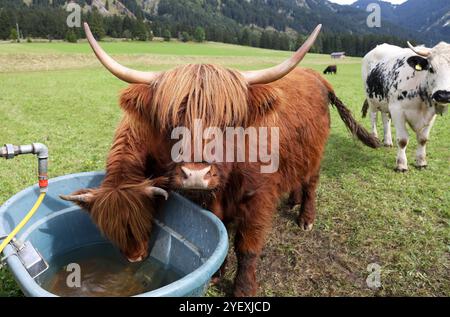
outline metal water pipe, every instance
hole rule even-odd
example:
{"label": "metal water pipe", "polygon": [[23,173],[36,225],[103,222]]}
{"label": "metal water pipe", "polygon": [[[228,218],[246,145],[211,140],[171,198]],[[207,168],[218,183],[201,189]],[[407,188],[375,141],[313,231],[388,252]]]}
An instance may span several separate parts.
{"label": "metal water pipe", "polygon": [[10,144],[6,144],[0,148],[0,157],[7,159],[12,159],[16,156],[27,154],[33,154],[37,156],[38,160],[38,173],[40,192],[43,193],[47,192],[48,188],[48,149],[46,145],[39,143],[35,143],[28,145],[22,145],[18,146]]}

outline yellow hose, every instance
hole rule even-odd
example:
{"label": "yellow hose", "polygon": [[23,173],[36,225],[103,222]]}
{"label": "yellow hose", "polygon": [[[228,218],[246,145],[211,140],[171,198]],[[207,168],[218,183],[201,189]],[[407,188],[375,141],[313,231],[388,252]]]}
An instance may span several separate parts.
{"label": "yellow hose", "polygon": [[38,199],[35,204],[32,208],[16,227],[7,237],[0,245],[0,254],[2,253],[4,249],[8,244],[17,234],[28,222],[37,210],[41,204],[46,194],[47,193],[41,193]]}

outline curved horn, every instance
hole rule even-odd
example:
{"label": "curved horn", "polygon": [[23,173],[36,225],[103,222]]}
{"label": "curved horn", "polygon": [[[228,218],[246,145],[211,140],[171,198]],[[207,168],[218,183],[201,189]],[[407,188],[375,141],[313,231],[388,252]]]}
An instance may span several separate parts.
{"label": "curved horn", "polygon": [[249,85],[258,84],[267,84],[282,78],[292,71],[301,61],[311,48],[312,47],[320,32],[322,26],[320,23],[314,30],[309,37],[305,42],[291,57],[280,64],[276,66],[266,69],[262,70],[241,72],[241,73]]}
{"label": "curved horn", "polygon": [[72,202],[89,203],[91,199],[92,201],[93,195],[90,193],[85,193],[87,194],[75,195],[60,195],[59,197],[64,200]]}
{"label": "curved horn", "polygon": [[169,195],[167,191],[161,188],[157,187],[150,186],[145,189],[146,193],[150,196],[154,196],[159,195],[164,197],[166,201],[168,199]]}
{"label": "curved horn", "polygon": [[407,43],[410,49],[416,53],[418,55],[425,57],[429,57],[431,53],[431,50],[425,47],[415,47],[408,41]]}
{"label": "curved horn", "polygon": [[84,28],[87,39],[95,54],[101,63],[114,75],[118,78],[126,82],[131,83],[136,83],[147,84],[153,81],[157,77],[158,73],[152,72],[145,72],[133,70],[126,67],[120,64],[110,57],[100,46],[95,39],[88,25],[85,21]]}

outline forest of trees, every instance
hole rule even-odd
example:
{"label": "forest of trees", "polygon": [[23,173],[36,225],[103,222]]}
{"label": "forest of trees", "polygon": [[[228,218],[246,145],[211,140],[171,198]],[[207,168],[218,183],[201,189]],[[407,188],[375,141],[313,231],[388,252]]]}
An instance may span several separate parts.
{"label": "forest of trees", "polygon": [[[131,18],[127,16],[103,16],[95,9],[83,15],[81,20],[88,22],[94,35],[99,39],[106,37],[134,39],[143,41],[150,40],[155,36],[162,37],[167,40],[171,37],[176,37],[183,41],[194,40],[200,42],[204,40],[221,42],[281,50],[296,50],[301,44],[307,35],[294,32],[281,32],[272,27],[267,28],[243,26],[231,18],[211,12],[203,12],[187,11],[179,6],[175,0],[160,3],[159,16],[150,16],[138,7],[135,0],[121,1],[137,18]],[[85,36],[82,28],[69,28],[66,23],[67,13],[61,6],[67,1],[61,0],[53,0],[52,5],[46,0],[32,0],[30,7],[17,0],[0,0],[0,39],[7,40],[16,40],[19,35],[23,39],[31,38],[63,39],[73,43]],[[312,51],[318,53],[330,53],[336,51],[345,51],[347,55],[362,56],[377,44],[388,42],[392,44],[403,45],[405,40],[391,36],[372,34],[346,34],[322,33]],[[90,3],[90,0],[80,0],[79,4]],[[19,26],[20,34],[16,33],[16,22]],[[190,12],[189,17],[185,12]]]}
{"label": "forest of trees", "polygon": [[[61,6],[56,4],[57,1],[66,2],[62,0],[54,0],[53,6],[49,6],[45,0],[33,0],[31,7],[19,4],[14,0],[0,0],[0,40],[12,39],[11,32],[16,29],[16,22],[19,26],[20,34],[22,38],[67,39],[69,36],[76,41],[76,39],[85,37],[84,32],[81,28],[68,28],[66,21],[68,14]],[[125,38],[141,40],[151,40],[153,34],[151,30],[150,23],[144,22],[143,18],[137,19],[115,15],[116,16],[103,16],[96,10],[82,15],[81,20],[89,23],[92,31],[95,36],[100,39],[106,36],[117,38]],[[16,5],[2,6],[2,2],[14,2]]]}

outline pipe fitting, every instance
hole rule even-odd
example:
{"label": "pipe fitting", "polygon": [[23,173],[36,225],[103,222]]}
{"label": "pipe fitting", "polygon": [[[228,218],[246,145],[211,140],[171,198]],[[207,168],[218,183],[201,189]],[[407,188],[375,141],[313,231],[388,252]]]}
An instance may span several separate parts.
{"label": "pipe fitting", "polygon": [[33,153],[36,154],[39,159],[48,159],[49,154],[47,146],[41,143],[34,143],[32,144],[33,148]]}
{"label": "pipe fitting", "polygon": [[6,159],[12,159],[16,156],[26,154],[33,154],[37,156],[38,160],[39,185],[41,193],[47,192],[48,188],[48,157],[49,155],[47,146],[41,143],[34,143],[29,145],[25,145],[15,146],[11,144],[5,144],[0,150],[0,157],[4,157]]}
{"label": "pipe fitting", "polygon": [[12,159],[14,158],[16,154],[15,147],[11,144],[5,144],[4,148],[3,146],[0,152],[0,157],[4,157],[6,159]]}

